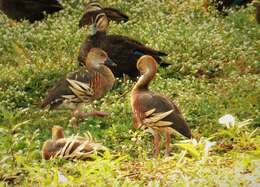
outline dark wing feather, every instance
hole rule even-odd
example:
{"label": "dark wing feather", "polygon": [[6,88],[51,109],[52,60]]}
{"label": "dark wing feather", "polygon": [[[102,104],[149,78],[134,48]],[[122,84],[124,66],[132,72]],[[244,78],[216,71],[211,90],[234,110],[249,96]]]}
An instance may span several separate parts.
{"label": "dark wing feather", "polygon": [[118,22],[116,23],[122,22],[120,21],[127,22],[129,19],[129,17],[125,14],[119,10],[114,8],[103,8],[103,10],[109,19]]}
{"label": "dark wing feather", "polygon": [[162,66],[166,66],[171,65],[163,62],[160,57],[162,55],[166,55],[165,53],[155,50],[144,45],[142,43],[128,37],[119,35],[107,35],[103,32],[97,32],[95,35],[89,36],[85,42],[81,46],[79,55],[78,60],[80,64],[84,64],[84,60],[86,57],[91,47],[97,47],[102,49],[107,52],[108,56],[118,65],[115,67],[110,67],[115,76],[121,76],[125,73],[131,77],[135,77],[139,75],[139,72],[136,67],[136,63],[142,54],[150,55],[154,57],[157,62]]}
{"label": "dark wing feather", "polygon": [[111,59],[117,63],[117,67],[113,68],[111,68],[113,72],[117,77],[118,75],[118,71],[135,77],[140,74],[136,68],[136,63],[141,56],[141,52],[144,55],[149,55],[153,56],[158,63],[163,66],[167,66],[171,64],[163,62],[160,57],[162,55],[168,55],[164,53],[159,51],[158,51],[146,46],[140,42],[133,39],[125,36],[115,35],[108,35],[105,37],[103,37],[102,42],[100,47],[106,51]]}
{"label": "dark wing feather", "polygon": [[142,92],[144,93],[140,94],[138,98],[140,105],[141,112],[144,114],[144,113],[153,109],[156,109],[155,113],[160,113],[169,111],[173,109],[175,111],[163,119],[163,121],[166,121],[173,122],[173,126],[172,124],[171,127],[183,135],[189,138],[191,138],[191,133],[187,123],[184,119],[180,111],[174,103],[172,102],[166,97],[162,95],[156,94],[152,92]]}
{"label": "dark wing feather", "polygon": [[40,12],[45,11],[49,13],[54,13],[52,12],[58,11],[64,8],[62,6],[57,0],[37,0],[39,1],[31,0],[19,0],[24,3],[24,8],[29,11],[36,11]]}
{"label": "dark wing feather", "polygon": [[[142,43],[131,38],[125,36],[115,35],[108,35],[107,38],[112,44],[122,46],[127,46],[130,51],[131,49],[132,55],[135,55],[136,50],[137,51],[141,53],[154,56],[155,57],[164,56],[168,55],[166,53],[156,50],[153,49],[147,46]],[[138,54],[136,55],[140,57]]]}

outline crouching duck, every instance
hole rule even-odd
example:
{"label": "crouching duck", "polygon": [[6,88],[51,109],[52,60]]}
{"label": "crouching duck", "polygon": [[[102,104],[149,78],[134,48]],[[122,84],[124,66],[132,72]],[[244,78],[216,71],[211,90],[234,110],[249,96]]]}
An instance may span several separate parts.
{"label": "crouching duck", "polygon": [[72,117],[72,125],[77,128],[77,118],[84,118],[88,116],[99,116],[103,117],[108,115],[107,113],[98,111],[94,111],[89,113],[82,112],[84,105],[102,97],[113,87],[115,81],[115,77],[111,71],[106,65],[110,65],[111,66],[115,65],[103,50],[96,48],[91,48],[85,60],[85,64],[86,68],[69,74],[67,77],[60,80],[49,91],[42,103],[41,106],[43,108],[49,105],[50,109],[61,108],[68,108],[73,109]]}
{"label": "crouching duck", "polygon": [[108,24],[109,25],[107,17],[104,13],[101,13],[96,16],[94,23],[95,26],[94,33],[87,38],[81,46],[79,54],[78,61],[80,64],[84,64],[84,60],[88,53],[91,48],[95,47],[100,48],[107,52],[108,56],[118,65],[110,68],[116,77],[122,77],[125,73],[129,76],[135,78],[140,74],[136,68],[136,63],[139,57],[145,54],[153,56],[160,65],[165,67],[171,64],[163,62],[160,56],[166,56],[167,54],[163,52],[152,49],[135,40],[125,36],[117,35],[107,35]]}
{"label": "crouching duck", "polygon": [[170,155],[170,140],[171,142],[170,132],[171,128],[188,138],[192,136],[189,128],[180,111],[174,103],[165,96],[153,92],[149,90],[149,84],[154,77],[157,71],[157,64],[155,60],[152,56],[144,55],[138,60],[137,64],[137,68],[140,72],[141,76],[133,88],[131,94],[131,104],[133,115],[133,126],[136,128],[147,128],[151,129],[154,137],[154,143],[155,147],[154,152],[154,156],[157,157],[160,151],[160,134],[164,131],[166,135],[166,155]]}
{"label": "crouching duck", "polygon": [[59,11],[63,9],[62,5],[60,4],[58,0],[0,0],[0,10],[2,10],[8,17],[17,21],[19,21],[25,19],[30,21],[31,22],[37,21],[38,20],[42,20],[44,17],[44,11],[48,14],[52,14]]}
{"label": "crouching duck", "polygon": [[45,142],[42,148],[42,155],[43,159],[48,160],[54,158],[64,158],[69,160],[73,159],[86,160],[91,159],[93,154],[100,155],[102,155],[105,151],[109,150],[108,149],[100,144],[94,142],[91,136],[89,135],[86,137],[76,136],[78,135],[67,138],[65,138],[63,128],[59,126],[54,126],[52,129],[52,139],[50,140],[45,141]]}
{"label": "crouching duck", "polygon": [[90,2],[85,5],[85,12],[79,22],[79,26],[80,28],[86,25],[90,25],[93,23],[93,19],[95,19],[96,15],[100,14],[101,13],[105,13],[109,20],[110,21],[114,21],[118,23],[123,22],[127,22],[129,19],[129,17],[118,9],[107,7],[109,8],[102,8],[100,4],[96,2]]}

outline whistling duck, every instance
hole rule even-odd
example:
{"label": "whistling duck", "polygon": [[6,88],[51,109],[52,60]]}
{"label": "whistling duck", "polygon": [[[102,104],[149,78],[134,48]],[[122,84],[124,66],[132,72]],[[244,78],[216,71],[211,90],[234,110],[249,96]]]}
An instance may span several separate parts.
{"label": "whistling duck", "polygon": [[110,35],[106,34],[109,25],[107,17],[104,13],[100,13],[102,14],[98,14],[94,22],[95,30],[93,34],[89,36],[86,40],[81,46],[78,61],[80,64],[84,64],[84,60],[87,55],[89,51],[92,47],[97,47],[102,49],[107,52],[108,56],[118,65],[115,67],[110,67],[115,76],[121,77],[125,74],[131,77],[135,77],[140,74],[136,68],[136,63],[139,57],[145,54],[153,56],[157,61],[160,65],[164,67],[170,65],[166,63],[161,60],[160,56],[164,56],[168,55],[163,52],[158,51],[148,47],[137,41],[125,36],[117,35]]}
{"label": "whistling duck", "polygon": [[52,139],[50,140],[45,141],[45,142],[42,149],[42,155],[43,159],[48,160],[52,158],[62,157],[68,159],[78,159],[85,160],[89,158],[90,158],[93,153],[101,154],[108,149],[106,148],[100,144],[96,143],[91,139],[93,138],[87,137],[74,136],[67,138],[65,138],[63,128],[59,126],[54,126],[52,129]]}
{"label": "whistling duck", "polygon": [[30,20],[28,21],[33,22],[38,20],[42,20],[44,17],[44,11],[48,14],[50,14],[54,13],[63,9],[62,5],[60,4],[58,0],[0,0],[0,10],[1,10],[10,18],[19,21],[25,19]]}
{"label": "whistling duck", "polygon": [[133,115],[133,126],[136,128],[140,128],[147,127],[151,129],[154,137],[154,144],[155,146],[154,155],[157,156],[159,155],[160,147],[160,134],[165,130],[166,138],[166,155],[169,155],[170,151],[170,131],[172,127],[174,129],[186,137],[191,139],[191,133],[189,128],[180,111],[174,103],[169,99],[166,96],[155,93],[149,90],[149,84],[154,77],[157,71],[157,64],[154,58],[148,55],[144,55],[138,60],[137,64],[137,68],[140,72],[141,76],[133,88],[131,94],[131,104]]}
{"label": "whistling duck", "polygon": [[204,6],[206,10],[208,9],[208,5],[212,3],[217,9],[218,11],[223,12],[223,11],[225,8],[229,8],[233,6],[244,6],[252,2],[252,0],[204,0]]}
{"label": "whistling duck", "polygon": [[113,86],[115,81],[114,75],[111,71],[106,65],[110,65],[111,66],[115,65],[107,55],[104,51],[98,48],[91,48],[85,60],[86,69],[79,70],[75,72],[71,73],[65,78],[58,81],[54,87],[50,89],[46,97],[42,102],[41,107],[45,107],[49,104],[50,109],[61,108],[63,107],[72,109],[74,110],[73,114],[72,123],[75,128],[77,125],[77,120],[79,117],[82,118],[89,116],[104,116],[108,115],[107,113],[96,111],[88,113],[81,112],[83,108],[85,103],[89,103],[104,96]]}
{"label": "whistling duck", "polygon": [[125,14],[120,11],[120,10],[113,8],[102,8],[100,4],[96,2],[90,2],[85,5],[85,12],[79,22],[79,26],[80,28],[86,25],[90,25],[93,23],[93,19],[95,19],[96,15],[100,14],[101,13],[105,13],[109,20],[110,21],[112,20],[118,23],[123,22],[127,22],[129,19],[129,17]]}

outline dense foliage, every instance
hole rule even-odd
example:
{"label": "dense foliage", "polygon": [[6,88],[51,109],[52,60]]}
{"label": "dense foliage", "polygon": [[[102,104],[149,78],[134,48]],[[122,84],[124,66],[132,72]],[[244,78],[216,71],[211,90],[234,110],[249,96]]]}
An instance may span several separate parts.
{"label": "dense foliage", "polygon": [[[255,6],[249,6],[245,9],[228,11],[228,16],[223,17],[213,10],[205,12],[199,0],[174,1],[170,0],[140,1],[105,0],[100,3],[104,5],[120,8],[130,16],[130,22],[119,25],[110,23],[110,33],[126,35],[141,41],[149,46],[169,53],[165,60],[173,64],[167,69],[161,69],[151,86],[152,90],[166,94],[178,104],[185,116],[197,141],[187,141],[177,134],[172,144],[173,149],[171,157],[163,157],[163,151],[159,160],[152,159],[152,139],[150,134],[133,129],[131,122],[130,91],[134,83],[133,81],[124,82],[120,79],[112,91],[104,98],[87,106],[86,110],[97,108],[110,112],[111,116],[105,119],[89,118],[80,123],[80,128],[76,131],[70,126],[70,111],[49,111],[39,109],[39,103],[54,82],[68,73],[78,68],[77,57],[80,44],[90,32],[89,28],[78,29],[78,22],[84,10],[81,0],[68,0],[63,2],[65,9],[57,14],[48,17],[44,21],[31,24],[26,21],[19,23],[12,21],[0,12],[0,170],[0,185],[8,184],[30,186],[60,185],[77,186],[132,186],[136,185],[163,186],[216,186],[256,186],[260,181],[260,166],[259,110],[260,92],[259,88],[260,58],[260,30],[254,18]],[[97,141],[111,149],[103,158],[98,158],[94,161],[76,162],[62,160],[43,161],[40,152],[43,142],[51,137],[51,128],[54,124],[64,126],[66,135],[90,131]],[[233,126],[229,128],[218,123],[218,119],[226,113],[232,114],[236,121]],[[67,182],[61,183],[62,175],[66,177]]]}

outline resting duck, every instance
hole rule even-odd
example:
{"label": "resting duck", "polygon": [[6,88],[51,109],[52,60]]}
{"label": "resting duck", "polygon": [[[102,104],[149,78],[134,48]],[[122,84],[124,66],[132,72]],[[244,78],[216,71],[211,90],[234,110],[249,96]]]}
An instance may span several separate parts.
{"label": "resting duck", "polygon": [[123,22],[127,22],[129,19],[129,17],[125,14],[119,10],[114,8],[102,8],[100,4],[96,2],[90,2],[85,5],[85,12],[79,22],[79,26],[80,28],[86,25],[91,25],[93,22],[93,18],[94,20],[96,16],[101,13],[105,13],[109,20],[110,21],[112,20],[118,23]]}
{"label": "resting duck", "polygon": [[50,109],[61,108],[63,107],[72,109],[75,111],[71,114],[73,115],[72,122],[73,126],[76,127],[78,118],[84,118],[88,116],[100,116],[102,117],[108,115],[107,113],[103,112],[96,111],[88,113],[82,112],[84,105],[102,97],[113,87],[115,80],[114,76],[110,69],[105,65],[109,65],[111,66],[115,65],[103,50],[96,48],[91,48],[85,60],[85,64],[86,68],[69,74],[66,78],[62,79],[55,84],[53,88],[51,88],[40,106],[43,108],[49,105]]}
{"label": "resting duck", "polygon": [[117,35],[107,35],[107,31],[109,23],[107,17],[104,13],[102,13],[97,15],[94,22],[95,28],[94,33],[87,38],[85,42],[81,46],[78,61],[80,64],[84,64],[84,60],[88,53],[91,48],[96,47],[100,48],[107,52],[108,56],[118,65],[115,67],[110,67],[115,76],[121,77],[125,74],[131,77],[136,77],[140,74],[136,68],[136,63],[139,57],[145,54],[153,56],[157,61],[160,65],[164,67],[170,65],[166,63],[161,60],[160,56],[164,56],[168,55],[163,52],[158,51],[148,47],[137,41],[125,36]]}
{"label": "resting duck", "polygon": [[42,20],[44,17],[44,11],[48,14],[52,14],[59,11],[63,9],[62,5],[60,4],[58,0],[0,0],[0,10],[1,10],[10,18],[19,21],[25,19],[30,21],[31,22],[37,21],[38,20]]}
{"label": "resting duck", "polygon": [[91,138],[87,137],[74,136],[67,138],[65,138],[63,128],[59,126],[54,126],[52,129],[52,139],[50,140],[45,141],[45,142],[42,149],[42,155],[43,159],[48,160],[54,158],[61,157],[67,159],[75,159],[86,160],[92,157],[90,156],[96,153],[100,155],[101,154],[107,150],[107,148],[106,148],[100,144],[94,142]]}
{"label": "resting duck", "polygon": [[212,3],[217,9],[218,11],[223,12],[225,8],[229,8],[233,6],[244,6],[252,2],[252,0],[204,0],[204,6],[206,10],[208,9],[208,5]]}
{"label": "resting duck", "polygon": [[165,96],[157,94],[149,90],[149,84],[154,77],[157,71],[157,64],[155,60],[152,56],[144,55],[138,60],[137,64],[137,68],[140,72],[141,76],[133,88],[131,94],[131,104],[133,115],[133,126],[136,128],[140,128],[147,127],[152,130],[154,138],[154,146],[155,144],[154,156],[158,157],[160,150],[160,134],[165,130],[166,138],[166,155],[170,155],[170,139],[171,141],[170,132],[171,128],[174,129],[186,137],[191,138],[192,136],[189,128],[180,111],[174,103]]}

